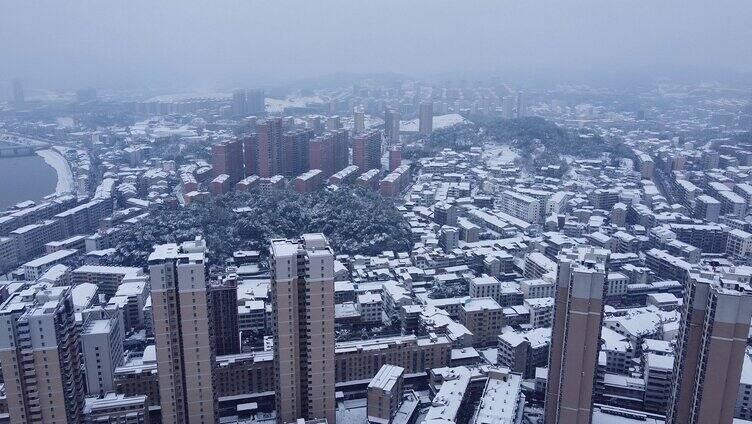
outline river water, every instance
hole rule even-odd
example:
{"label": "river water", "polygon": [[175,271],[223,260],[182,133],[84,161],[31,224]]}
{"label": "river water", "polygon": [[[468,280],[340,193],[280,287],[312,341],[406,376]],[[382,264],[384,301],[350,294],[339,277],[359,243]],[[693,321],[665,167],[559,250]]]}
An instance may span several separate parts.
{"label": "river water", "polygon": [[57,183],[57,174],[54,168],[46,163],[44,159],[37,155],[20,157],[0,158],[0,212],[17,203],[28,200],[38,201],[44,197],[55,192]]}

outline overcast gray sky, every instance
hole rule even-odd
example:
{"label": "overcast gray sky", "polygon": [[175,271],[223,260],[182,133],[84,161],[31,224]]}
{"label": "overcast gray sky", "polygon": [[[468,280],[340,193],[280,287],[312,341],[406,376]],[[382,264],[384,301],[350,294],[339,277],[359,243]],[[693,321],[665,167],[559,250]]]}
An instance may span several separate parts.
{"label": "overcast gray sky", "polygon": [[419,0],[263,1],[111,0],[67,1],[3,0],[0,6],[0,80],[19,77],[27,84],[64,89],[91,85],[99,88],[169,82],[195,86],[260,84],[337,72],[398,72],[414,75],[536,69],[600,72],[619,69],[646,68],[680,70],[684,68],[717,68],[745,72],[752,70],[752,0],[622,0],[531,0],[463,1]]}

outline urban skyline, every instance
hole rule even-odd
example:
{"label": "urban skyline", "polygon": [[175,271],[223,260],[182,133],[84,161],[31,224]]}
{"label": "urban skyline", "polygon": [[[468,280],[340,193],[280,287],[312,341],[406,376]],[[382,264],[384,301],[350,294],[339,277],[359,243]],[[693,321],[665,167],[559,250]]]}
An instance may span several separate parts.
{"label": "urban skyline", "polygon": [[448,2],[232,2],[202,4],[127,2],[43,4],[11,0],[0,15],[0,71],[0,424],[752,424],[752,66],[750,4],[736,0],[721,6],[704,2],[499,2],[471,4]]}

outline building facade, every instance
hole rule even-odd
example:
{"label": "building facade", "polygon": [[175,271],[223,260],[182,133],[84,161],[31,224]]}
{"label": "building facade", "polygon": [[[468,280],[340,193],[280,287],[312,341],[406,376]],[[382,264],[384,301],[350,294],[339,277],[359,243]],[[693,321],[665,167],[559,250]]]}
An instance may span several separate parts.
{"label": "building facade", "polygon": [[216,399],[214,391],[214,356],[211,337],[212,331],[211,311],[205,275],[206,257],[206,244],[204,240],[199,239],[181,244],[166,244],[156,246],[148,261],[151,278],[152,293],[153,322],[163,423],[211,424],[217,422]]}
{"label": "building facade", "polygon": [[601,326],[603,315],[603,297],[606,274],[604,260],[593,251],[571,250],[563,253],[559,258],[552,333],[545,405],[545,423],[550,424],[559,423],[590,424],[592,412],[591,407],[599,351]]}
{"label": "building facade", "polygon": [[271,241],[270,260],[272,281],[273,325],[275,354],[277,419],[279,423],[287,423],[302,419],[325,419],[330,422],[335,422],[334,295],[334,255],[323,234],[306,234],[298,241],[279,239]]}
{"label": "building facade", "polygon": [[381,169],[381,132],[377,130],[372,130],[356,136],[353,141],[353,164],[357,166],[363,172],[374,169]]}
{"label": "building facade", "polygon": [[675,353],[671,399],[667,413],[667,424],[689,424],[711,422],[732,423],[752,314],[752,296],[747,286],[735,285],[725,289],[715,274],[702,272],[691,272],[685,293],[679,332]]}
{"label": "building facade", "polygon": [[82,422],[85,391],[80,359],[79,334],[75,324],[74,308],[70,287],[64,286],[48,288],[41,285],[36,285],[12,294],[0,307],[0,321],[6,325],[0,325],[0,358],[10,421],[14,423],[64,424]]}
{"label": "building facade", "polygon": [[225,277],[220,281],[215,282],[210,285],[209,296],[212,311],[213,329],[214,333],[213,337],[216,356],[240,353],[240,346],[238,316],[237,313],[228,313],[228,311],[237,311],[237,276],[233,274]]}

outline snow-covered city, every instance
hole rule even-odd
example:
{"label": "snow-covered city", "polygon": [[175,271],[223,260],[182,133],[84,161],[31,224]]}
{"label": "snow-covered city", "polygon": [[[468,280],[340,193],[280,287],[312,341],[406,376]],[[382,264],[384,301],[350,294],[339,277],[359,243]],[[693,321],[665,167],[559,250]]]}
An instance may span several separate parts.
{"label": "snow-covered city", "polygon": [[[752,424],[752,79],[749,74],[638,78],[612,75],[588,83],[564,73],[542,79],[535,71],[482,73],[358,72],[302,73],[299,79],[239,79],[229,73],[213,84],[176,82],[63,84],[43,81],[36,70],[0,80],[0,153],[0,423],[441,424]],[[64,39],[80,39],[80,34],[62,31]],[[101,28],[84,28],[83,34],[102,34]],[[479,14],[479,32],[489,21]]]}

